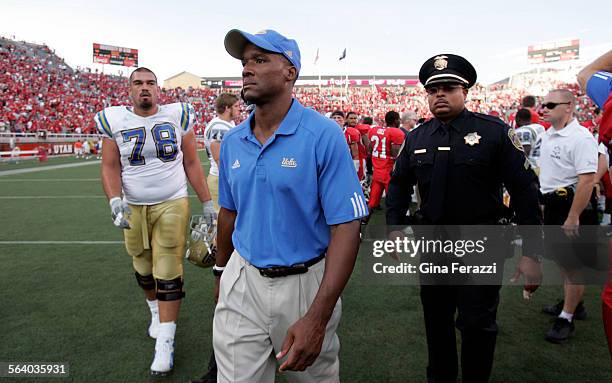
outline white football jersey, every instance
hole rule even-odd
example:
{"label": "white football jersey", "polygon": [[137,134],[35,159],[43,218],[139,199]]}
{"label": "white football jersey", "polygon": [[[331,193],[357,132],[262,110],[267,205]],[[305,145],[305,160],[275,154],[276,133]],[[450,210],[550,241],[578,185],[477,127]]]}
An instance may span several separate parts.
{"label": "white football jersey", "polygon": [[146,117],[137,116],[130,108],[123,106],[115,106],[106,108],[95,115],[94,119],[100,133],[116,142],[120,152],[122,170],[121,174],[124,197],[128,203],[140,205],[150,205],[187,196],[187,179],[183,166],[183,154],[181,150],[182,137],[192,129],[195,121],[195,111],[189,103],[174,103],[160,106],[156,115]]}
{"label": "white football jersey", "polygon": [[212,176],[219,176],[218,166],[212,155],[211,146],[212,141],[221,141],[224,135],[235,126],[234,121],[227,122],[217,117],[215,117],[208,125],[205,129],[205,144],[208,151],[210,155],[209,156],[210,165],[209,174]]}

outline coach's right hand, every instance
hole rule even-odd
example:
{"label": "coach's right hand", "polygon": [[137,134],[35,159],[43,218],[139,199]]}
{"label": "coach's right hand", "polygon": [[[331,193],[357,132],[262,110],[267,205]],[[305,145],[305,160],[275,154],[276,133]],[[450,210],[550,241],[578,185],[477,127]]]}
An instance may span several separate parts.
{"label": "coach's right hand", "polygon": [[119,197],[114,197],[110,199],[109,204],[111,209],[112,217],[114,225],[120,228],[125,229],[130,229],[129,223],[127,220],[127,216],[132,213],[127,203]]}
{"label": "coach's right hand", "polygon": [[288,355],[287,360],[279,367],[279,372],[286,371],[303,371],[308,367],[313,364],[320,353],[324,339],[327,322],[321,319],[307,313],[306,315],[294,323],[288,330],[280,352],[276,355],[276,359],[280,360]]}

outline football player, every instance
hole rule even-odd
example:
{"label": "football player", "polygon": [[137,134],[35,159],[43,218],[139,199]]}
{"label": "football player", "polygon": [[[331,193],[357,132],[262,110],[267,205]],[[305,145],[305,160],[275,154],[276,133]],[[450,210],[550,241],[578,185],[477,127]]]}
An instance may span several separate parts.
{"label": "football player", "polygon": [[400,117],[398,113],[394,111],[388,111],[385,116],[385,121],[386,127],[372,127],[368,133],[373,165],[373,177],[368,205],[370,213],[379,205],[383,191],[387,191],[390,179],[390,175],[394,165],[395,160],[404,141],[405,137],[404,133],[399,129],[400,123]]}
{"label": "football player", "polygon": [[360,133],[354,128],[345,125],[345,116],[343,111],[337,110],[331,114],[330,118],[338,124],[342,130],[345,136],[356,171],[359,172],[359,157],[358,144],[361,139]]}
{"label": "football player", "polygon": [[98,129],[103,136],[101,177],[104,190],[108,198],[114,225],[123,229],[127,253],[131,256],[137,282],[144,291],[151,314],[151,323],[148,329],[149,336],[156,338],[155,355],[150,368],[152,375],[166,375],[173,369],[174,337],[183,291],[183,259],[189,213],[187,185],[189,181],[203,205],[203,215],[208,225],[213,225],[216,215],[197,152],[194,132],[195,112],[191,105],[184,103],[157,105],[159,90],[156,76],[151,70],[142,67],[135,70],[129,78],[129,96],[133,107],[117,106],[108,107],[97,113],[94,118]]}
{"label": "football player", "polygon": [[367,147],[369,146],[369,142],[368,135],[370,126],[358,123],[359,117],[356,112],[348,111],[346,121],[347,127],[354,128],[360,134],[360,138],[358,142],[357,141],[359,162],[358,177],[360,181],[364,179],[366,171]]}
{"label": "football player", "polygon": [[239,118],[241,112],[239,100],[236,95],[229,93],[222,93],[215,99],[215,109],[217,116],[210,121],[205,130],[205,142],[209,153],[210,167],[209,173],[207,177],[207,183],[215,206],[215,210],[220,210],[217,203],[218,197],[218,166],[220,146],[223,135],[236,125],[234,120]]}

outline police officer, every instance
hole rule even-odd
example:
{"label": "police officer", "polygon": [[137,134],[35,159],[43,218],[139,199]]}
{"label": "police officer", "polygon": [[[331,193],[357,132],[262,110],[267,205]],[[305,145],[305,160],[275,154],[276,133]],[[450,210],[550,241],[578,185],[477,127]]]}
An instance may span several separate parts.
{"label": "police officer", "polygon": [[[393,170],[388,192],[386,217],[388,225],[401,225],[411,223],[407,215],[414,184],[418,186],[422,202],[420,211],[416,215],[418,224],[469,225],[494,224],[505,214],[502,199],[502,184],[509,190],[519,224],[541,225],[541,214],[538,203],[538,185],[537,180],[512,129],[497,118],[468,111],[465,107],[468,90],[477,80],[475,68],[465,58],[452,54],[440,54],[427,60],[420,69],[419,78],[426,90],[430,110],[435,117],[409,133]],[[426,285],[421,280],[421,299],[423,306],[429,356],[427,375],[429,382],[455,382],[458,374],[458,364],[455,335],[455,326],[460,330],[462,338],[462,382],[488,382],[492,366],[497,332],[496,313],[499,300],[499,285],[476,286]],[[534,258],[522,257],[518,267],[530,281],[537,282],[541,271],[539,263]],[[455,311],[459,314],[455,323]]]}

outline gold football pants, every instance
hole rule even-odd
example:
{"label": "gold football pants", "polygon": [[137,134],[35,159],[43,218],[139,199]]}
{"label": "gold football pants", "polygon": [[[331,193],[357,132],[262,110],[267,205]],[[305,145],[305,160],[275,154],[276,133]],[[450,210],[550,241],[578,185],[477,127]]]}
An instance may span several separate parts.
{"label": "gold football pants", "polygon": [[189,207],[187,197],[152,205],[128,205],[132,211],[128,218],[131,229],[124,231],[125,242],[127,253],[132,257],[134,270],[142,275],[153,275],[155,279],[171,280],[183,276],[183,260],[186,241],[187,227],[189,216]]}

